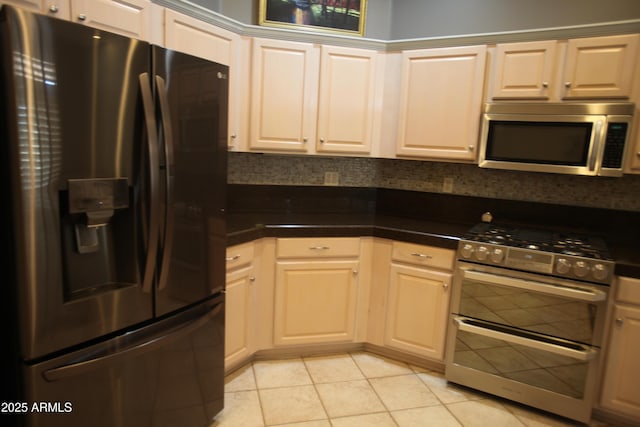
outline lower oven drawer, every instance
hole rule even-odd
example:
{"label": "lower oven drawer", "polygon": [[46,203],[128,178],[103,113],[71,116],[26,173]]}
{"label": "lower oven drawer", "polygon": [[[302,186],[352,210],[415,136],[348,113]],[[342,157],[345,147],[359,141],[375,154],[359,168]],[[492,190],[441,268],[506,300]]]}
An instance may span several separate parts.
{"label": "lower oven drawer", "polygon": [[452,357],[452,363],[540,388],[564,395],[579,399],[584,397],[590,364],[599,354],[598,348],[532,333],[528,333],[507,327],[460,316],[454,316],[455,334],[456,345]]}

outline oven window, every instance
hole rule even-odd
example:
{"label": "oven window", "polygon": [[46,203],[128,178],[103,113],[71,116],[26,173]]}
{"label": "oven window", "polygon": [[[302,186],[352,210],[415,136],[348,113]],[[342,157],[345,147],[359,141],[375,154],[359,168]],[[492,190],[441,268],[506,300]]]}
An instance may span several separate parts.
{"label": "oven window", "polygon": [[547,335],[554,337],[582,343],[589,345],[593,343],[594,328],[597,311],[597,306],[591,303],[545,294],[532,290],[481,283],[466,279],[462,283],[462,292],[458,314],[465,316]]}
{"label": "oven window", "polygon": [[589,365],[589,361],[581,361],[568,357],[521,345],[511,343],[501,340],[465,331],[457,331],[455,352],[453,358],[454,363],[460,365],[551,391],[576,398],[583,398]]}
{"label": "oven window", "polygon": [[530,122],[508,121],[491,121],[489,131],[485,156],[486,160],[574,166],[586,166],[593,124],[589,122],[572,123],[560,122]]}

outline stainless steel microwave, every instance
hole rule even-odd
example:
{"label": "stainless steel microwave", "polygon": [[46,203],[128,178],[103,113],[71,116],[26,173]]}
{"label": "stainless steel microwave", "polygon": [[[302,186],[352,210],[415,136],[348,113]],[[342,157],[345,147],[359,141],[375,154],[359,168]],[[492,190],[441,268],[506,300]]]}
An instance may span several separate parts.
{"label": "stainless steel microwave", "polygon": [[485,104],[483,113],[480,140],[479,166],[487,168],[599,176],[622,176],[627,142],[630,137],[634,107],[634,103],[535,103],[504,102]]}

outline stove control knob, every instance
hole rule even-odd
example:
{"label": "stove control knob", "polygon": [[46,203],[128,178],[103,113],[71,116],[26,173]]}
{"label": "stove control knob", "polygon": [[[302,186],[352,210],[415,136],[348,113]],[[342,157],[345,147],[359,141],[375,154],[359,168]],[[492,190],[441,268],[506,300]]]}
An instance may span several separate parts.
{"label": "stove control knob", "polygon": [[556,269],[557,273],[561,274],[565,274],[569,272],[571,269],[571,264],[568,260],[564,258],[561,258],[557,260],[556,265]]}
{"label": "stove control knob", "polygon": [[574,274],[578,277],[585,277],[589,272],[589,266],[586,262],[582,261],[577,261],[574,266]]}
{"label": "stove control knob", "polygon": [[592,270],[594,278],[598,280],[603,280],[607,278],[609,273],[608,269],[605,265],[598,263],[596,264],[595,264]]}
{"label": "stove control knob", "polygon": [[486,260],[488,255],[489,255],[489,251],[487,247],[483,246],[480,246],[476,252],[475,254],[476,258],[480,261],[482,261]]}
{"label": "stove control knob", "polygon": [[504,258],[504,250],[499,248],[495,248],[491,254],[491,260],[495,263],[501,263]]}
{"label": "stove control knob", "polygon": [[473,245],[467,243],[461,248],[460,252],[463,258],[467,259],[471,257],[474,251],[474,249]]}

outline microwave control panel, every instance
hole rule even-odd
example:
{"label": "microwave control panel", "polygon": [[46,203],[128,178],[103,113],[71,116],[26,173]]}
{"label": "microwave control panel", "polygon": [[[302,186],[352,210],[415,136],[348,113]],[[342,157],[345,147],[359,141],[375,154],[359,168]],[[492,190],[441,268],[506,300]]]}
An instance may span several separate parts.
{"label": "microwave control panel", "polygon": [[627,133],[628,123],[616,122],[611,122],[608,124],[602,163],[603,168],[619,169],[622,168],[622,164],[625,148],[625,142]]}

